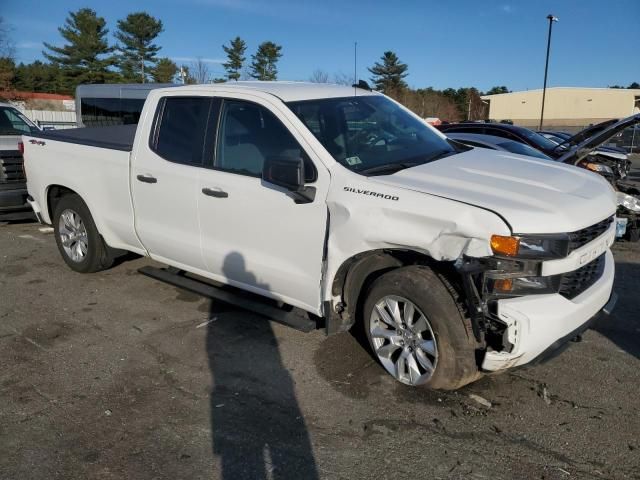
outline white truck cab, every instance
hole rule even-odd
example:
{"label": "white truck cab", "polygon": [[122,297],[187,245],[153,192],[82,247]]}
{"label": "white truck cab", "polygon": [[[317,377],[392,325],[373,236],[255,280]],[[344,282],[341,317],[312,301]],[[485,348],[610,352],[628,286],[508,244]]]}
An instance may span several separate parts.
{"label": "white truck cab", "polygon": [[78,129],[24,136],[29,199],[40,220],[53,225],[63,260],[77,272],[94,272],[108,267],[118,251],[125,250],[148,256],[166,265],[301,309],[324,323],[329,334],[362,327],[376,357],[389,373],[403,383],[452,390],[492,372],[537,361],[582,332],[601,311],[611,310],[614,263],[609,247],[614,242],[616,197],[608,182],[589,171],[541,159],[466,147],[450,140],[393,100],[363,88],[287,82],[236,82],[224,84],[151,90],[137,126]]}

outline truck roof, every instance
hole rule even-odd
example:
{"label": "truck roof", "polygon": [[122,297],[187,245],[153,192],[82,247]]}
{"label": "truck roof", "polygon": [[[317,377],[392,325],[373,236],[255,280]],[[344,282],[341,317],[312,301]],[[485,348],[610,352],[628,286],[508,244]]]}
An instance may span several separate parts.
{"label": "truck roof", "polygon": [[235,90],[253,91],[257,91],[273,95],[285,102],[300,101],[327,98],[334,98],[370,95],[380,95],[379,93],[349,86],[332,84],[305,82],[279,81],[235,81],[216,84],[194,85],[186,85],[182,87],[174,87],[169,90],[174,91],[184,88],[191,90],[195,89],[209,91],[213,93],[220,90],[227,91],[231,88]]}

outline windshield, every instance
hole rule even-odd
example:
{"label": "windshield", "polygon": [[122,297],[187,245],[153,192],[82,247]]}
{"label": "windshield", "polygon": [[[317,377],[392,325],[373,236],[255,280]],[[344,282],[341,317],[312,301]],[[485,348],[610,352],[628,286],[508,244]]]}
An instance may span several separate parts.
{"label": "windshield", "polygon": [[33,133],[39,129],[21,113],[17,109],[10,107],[0,107],[0,135],[20,135]]}
{"label": "windshield", "polygon": [[534,144],[538,148],[547,151],[552,151],[558,147],[557,143],[549,139],[538,133],[525,128],[521,128],[521,134],[527,138],[527,140]]}
{"label": "windshield", "polygon": [[291,109],[338,162],[352,171],[364,173],[391,173],[382,166],[395,166],[399,169],[429,162],[459,152],[451,143],[433,131],[425,124],[408,113],[386,97],[367,95],[358,97],[321,99],[288,103]]}
{"label": "windshield", "polygon": [[525,144],[513,141],[508,140],[497,144],[499,146],[510,152],[518,154],[530,156],[545,159],[550,160],[550,157],[538,150]]}

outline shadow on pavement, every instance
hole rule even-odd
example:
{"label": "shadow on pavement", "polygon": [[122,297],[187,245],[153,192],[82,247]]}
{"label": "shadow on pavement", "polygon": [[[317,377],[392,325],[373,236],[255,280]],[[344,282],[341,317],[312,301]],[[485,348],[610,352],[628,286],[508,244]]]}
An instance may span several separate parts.
{"label": "shadow on pavement", "polygon": [[[222,480],[251,479],[317,479],[318,475],[311,444],[302,413],[296,399],[292,378],[282,362],[277,341],[270,323],[261,317],[225,308],[222,304],[211,302],[209,319],[216,318],[208,324],[206,346],[213,387],[210,398],[212,442],[213,453],[220,459]],[[223,269],[227,277],[256,285],[256,277],[246,270],[244,259],[239,253],[230,253],[225,260]]]}
{"label": "shadow on pavement", "polygon": [[640,264],[616,261],[616,277],[614,289],[619,296],[618,301],[612,316],[601,319],[592,328],[605,336],[613,342],[620,348],[639,359],[640,359]]}

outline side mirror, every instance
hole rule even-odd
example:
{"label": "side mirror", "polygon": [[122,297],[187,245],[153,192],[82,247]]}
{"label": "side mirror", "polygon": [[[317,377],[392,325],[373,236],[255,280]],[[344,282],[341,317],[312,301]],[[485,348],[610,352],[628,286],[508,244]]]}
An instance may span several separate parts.
{"label": "side mirror", "polygon": [[266,182],[282,187],[290,191],[297,191],[304,187],[304,163],[301,158],[279,157],[267,157],[264,162],[262,174],[262,179]]}
{"label": "side mirror", "polygon": [[303,158],[279,157],[266,157],[263,167],[262,174],[262,180],[286,189],[297,203],[309,203],[314,200],[316,191],[314,187],[305,187],[305,167]]}

